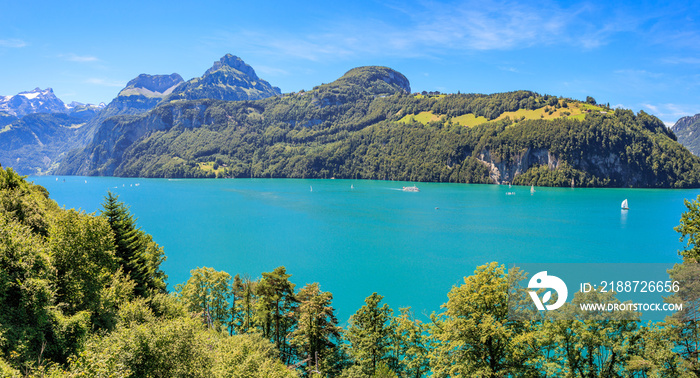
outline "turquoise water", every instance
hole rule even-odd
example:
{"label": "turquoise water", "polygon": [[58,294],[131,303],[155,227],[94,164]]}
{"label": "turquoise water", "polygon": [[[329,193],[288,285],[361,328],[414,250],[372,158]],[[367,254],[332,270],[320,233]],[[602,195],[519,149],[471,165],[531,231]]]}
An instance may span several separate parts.
{"label": "turquoise water", "polygon": [[[504,264],[538,262],[564,263],[633,262],[678,262],[677,252],[682,246],[674,229],[685,207],[682,200],[696,198],[700,190],[586,189],[539,188],[532,196],[529,187],[419,183],[420,193],[402,192],[400,188],[413,183],[381,181],[274,179],[180,180],[100,177],[43,176],[29,178],[48,189],[53,199],[66,208],[79,208],[89,212],[98,211],[108,190],[118,193],[138,219],[138,224],[164,248],[168,259],[162,267],[169,276],[169,288],[186,280],[191,269],[204,266],[254,278],[281,265],[286,267],[297,287],[319,281],[322,289],[333,293],[339,320],[343,322],[362,305],[365,298],[374,292],[381,294],[393,309],[410,305],[417,314],[428,314],[439,309],[451,287],[457,285],[479,265],[494,261]],[[626,197],[631,209],[622,213],[619,205]]]}

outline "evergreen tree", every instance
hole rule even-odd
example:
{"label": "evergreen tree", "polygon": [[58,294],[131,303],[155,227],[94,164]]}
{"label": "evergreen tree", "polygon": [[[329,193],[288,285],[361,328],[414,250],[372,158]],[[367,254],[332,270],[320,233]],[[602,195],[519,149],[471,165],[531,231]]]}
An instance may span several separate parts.
{"label": "evergreen tree", "polygon": [[248,332],[256,326],[256,295],[257,281],[253,281],[247,275],[242,278],[237,274],[234,278],[232,295],[234,299],[232,310],[233,325],[236,332],[240,334]]}
{"label": "evergreen tree", "polygon": [[286,268],[282,266],[275,269],[271,272],[264,272],[262,277],[257,286],[256,293],[258,297],[258,316],[263,327],[263,332],[267,337],[271,337],[282,356],[283,361],[290,362],[292,358],[291,348],[288,343],[287,336],[293,329],[296,319],[291,315],[295,309],[297,301],[294,294],[294,285],[289,280],[290,274],[286,274]]}
{"label": "evergreen tree", "polygon": [[104,201],[101,215],[107,219],[114,234],[115,254],[123,270],[136,284],[135,291],[137,295],[145,297],[150,295],[149,291],[165,293],[166,286],[165,282],[166,276],[160,269],[160,265],[165,259],[163,249],[154,242],[151,237],[136,226],[136,221],[126,205],[118,200],[118,196],[109,191]]}
{"label": "evergreen tree", "polygon": [[389,343],[392,330],[390,326],[390,320],[393,312],[385,302],[380,308],[379,304],[384,297],[375,292],[364,300],[366,304],[359,309],[356,313],[351,316],[347,333],[347,338],[352,347],[350,352],[356,363],[359,364],[365,374],[369,375],[373,375],[376,371],[380,363],[387,359],[390,347]]}
{"label": "evergreen tree", "polygon": [[300,359],[308,359],[307,364],[309,374],[317,369],[321,371],[326,371],[327,359],[332,356],[332,350],[337,346],[337,342],[341,335],[341,329],[338,325],[331,302],[333,298],[332,293],[321,291],[318,282],[303,287],[297,295],[299,305],[296,311],[297,325],[291,336],[291,344],[296,347],[300,355]]}

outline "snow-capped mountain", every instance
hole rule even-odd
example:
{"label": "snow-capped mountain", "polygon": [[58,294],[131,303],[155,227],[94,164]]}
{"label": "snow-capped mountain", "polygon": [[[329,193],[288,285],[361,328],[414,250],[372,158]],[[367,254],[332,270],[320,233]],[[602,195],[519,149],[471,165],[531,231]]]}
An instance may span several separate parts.
{"label": "snow-capped mountain", "polygon": [[0,96],[0,111],[18,117],[22,117],[28,114],[39,113],[67,113],[67,114],[87,112],[94,114],[106,106],[103,103],[96,105],[73,102],[68,105],[54,95],[52,88],[47,88],[43,90],[38,87],[31,91],[22,92],[13,96]]}
{"label": "snow-capped mountain", "polygon": [[36,113],[68,113],[65,103],[56,97],[51,88],[43,90],[36,88],[34,90],[20,93],[13,96],[0,97],[0,111],[19,117],[29,114]]}

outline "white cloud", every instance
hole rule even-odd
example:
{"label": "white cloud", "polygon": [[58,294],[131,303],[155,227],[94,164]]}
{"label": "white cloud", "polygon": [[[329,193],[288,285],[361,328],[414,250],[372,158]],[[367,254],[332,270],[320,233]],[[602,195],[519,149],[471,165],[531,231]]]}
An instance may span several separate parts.
{"label": "white cloud", "polygon": [[659,111],[658,107],[654,105],[650,104],[641,104],[645,107],[655,113],[658,113]]}
{"label": "white cloud", "polygon": [[285,76],[290,75],[288,71],[284,69],[273,67],[261,65],[256,65],[255,68],[256,73],[260,75],[260,74],[268,76]]}
{"label": "white cloud", "polygon": [[90,84],[102,86],[123,88],[126,85],[122,82],[120,82],[102,79],[103,78],[90,78],[85,80],[85,83]]}
{"label": "white cloud", "polygon": [[91,56],[82,56],[71,53],[69,54],[62,54],[58,56],[68,61],[83,63],[92,62],[100,61],[97,57]]}
{"label": "white cloud", "polygon": [[15,48],[21,48],[27,46],[27,44],[25,41],[18,39],[0,39],[0,47]]}
{"label": "white cloud", "polygon": [[518,69],[513,67],[499,66],[499,70],[515,73],[518,73],[519,71]]}
{"label": "white cloud", "polygon": [[700,104],[692,105],[694,104],[678,104],[670,103],[654,104],[644,103],[640,106],[651,110],[652,114],[658,117],[667,125],[673,125],[679,119],[686,116],[691,116],[700,113]]}
{"label": "white cloud", "polygon": [[696,65],[700,65],[700,58],[690,57],[669,57],[661,59],[661,62],[669,64],[675,64],[673,65],[681,64]]}
{"label": "white cloud", "polygon": [[439,2],[408,5],[411,9],[390,9],[401,14],[406,20],[397,24],[368,17],[360,19],[350,18],[329,20],[326,24],[317,24],[312,31],[289,34],[260,29],[254,30],[222,31],[209,41],[217,45],[232,46],[248,46],[258,52],[262,50],[281,58],[299,58],[312,61],[325,61],[370,55],[435,58],[448,51],[467,52],[473,51],[518,49],[539,45],[548,45],[560,43],[570,44],[572,38],[569,30],[576,10],[564,9],[551,3],[523,4],[513,1],[483,1],[468,0],[449,4]]}
{"label": "white cloud", "polygon": [[621,69],[613,71],[616,74],[623,75],[627,76],[631,78],[651,78],[655,79],[662,78],[663,74],[655,72],[651,72],[646,70],[640,69]]}

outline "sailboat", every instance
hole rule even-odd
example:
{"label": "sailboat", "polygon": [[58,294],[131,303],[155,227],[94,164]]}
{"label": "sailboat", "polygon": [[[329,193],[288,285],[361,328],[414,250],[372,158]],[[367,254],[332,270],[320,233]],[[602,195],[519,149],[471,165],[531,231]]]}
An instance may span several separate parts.
{"label": "sailboat", "polygon": [[571,183],[571,188],[574,188],[575,184],[574,183],[574,178],[572,178]]}
{"label": "sailboat", "polygon": [[530,191],[531,195],[535,193],[534,185],[532,185],[530,189]]}
{"label": "sailboat", "polygon": [[629,210],[628,204],[628,200],[626,199],[622,201],[621,208],[623,210]]}

